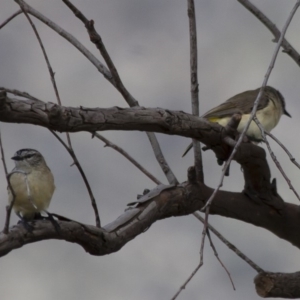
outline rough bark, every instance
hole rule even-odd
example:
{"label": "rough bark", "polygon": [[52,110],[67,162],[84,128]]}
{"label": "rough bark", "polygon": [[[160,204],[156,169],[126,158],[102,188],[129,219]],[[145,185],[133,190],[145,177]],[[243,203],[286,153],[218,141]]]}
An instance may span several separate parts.
{"label": "rough bark", "polygon": [[66,107],[55,104],[50,102],[46,103],[39,100],[27,100],[15,99],[7,97],[6,93],[2,91],[0,94],[0,121],[14,123],[24,123],[37,125],[61,132],[72,132],[87,131],[89,132],[111,130],[133,130],[157,132],[174,135],[178,135],[206,140],[208,139],[219,138],[219,135],[209,134],[213,131],[219,133],[222,128],[219,124],[210,124],[205,120],[195,116],[179,111],[172,111],[159,108],[146,108],[142,107],[124,108],[117,107],[107,108]]}

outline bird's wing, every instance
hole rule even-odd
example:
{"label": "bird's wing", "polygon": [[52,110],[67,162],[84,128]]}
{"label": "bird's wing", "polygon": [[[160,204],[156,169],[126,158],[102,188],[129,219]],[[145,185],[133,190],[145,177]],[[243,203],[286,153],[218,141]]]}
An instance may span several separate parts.
{"label": "bird's wing", "polygon": [[242,111],[237,107],[235,103],[225,102],[210,110],[203,115],[201,116],[208,119],[211,118],[218,118],[222,117],[231,116],[235,113],[242,113]]}
{"label": "bird's wing", "polygon": [[[209,118],[222,117],[226,117],[231,116],[236,113],[247,114],[251,113],[255,101],[259,91],[259,89],[247,91],[234,96],[229,99],[225,102],[214,108],[205,113],[202,117],[209,119]],[[259,110],[267,106],[269,100],[265,92],[262,96],[257,110]]]}

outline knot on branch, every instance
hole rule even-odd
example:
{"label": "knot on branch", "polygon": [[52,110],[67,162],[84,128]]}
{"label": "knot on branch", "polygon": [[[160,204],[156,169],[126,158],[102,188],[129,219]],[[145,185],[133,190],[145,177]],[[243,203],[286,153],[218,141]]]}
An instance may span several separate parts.
{"label": "knot on branch", "polygon": [[79,113],[74,110],[59,106],[60,105],[54,104],[49,109],[49,113],[48,115],[50,124],[57,127],[58,125],[62,131],[66,130],[70,131],[70,126],[73,127],[77,125],[78,124],[82,123],[82,119],[79,114]]}

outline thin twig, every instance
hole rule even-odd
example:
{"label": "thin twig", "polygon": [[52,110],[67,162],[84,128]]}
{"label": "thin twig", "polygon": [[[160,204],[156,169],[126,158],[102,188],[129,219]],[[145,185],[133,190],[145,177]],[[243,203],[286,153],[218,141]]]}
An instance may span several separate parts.
{"label": "thin twig", "polygon": [[180,288],[177,292],[171,299],[171,300],[175,300],[179,295],[186,287],[186,286],[198,271],[201,267],[203,264],[203,260],[201,263],[201,260],[195,269],[192,273]]}
{"label": "thin twig", "polygon": [[295,195],[298,199],[300,202],[300,197],[299,195],[293,186],[290,179],[288,177],[280,164],[271,148],[269,143],[266,137],[264,128],[256,117],[253,118],[253,119],[257,125],[259,127],[262,134],[263,139],[267,146],[269,152],[275,164],[288,184],[289,188],[293,191]]}
{"label": "thin twig", "polygon": [[[44,56],[50,76],[53,87],[57,100],[57,101],[60,106],[62,105],[57,86],[55,78],[55,73],[54,73],[44,46],[41,39],[39,34],[34,24],[24,8],[23,4],[20,4],[20,6],[25,15],[29,22],[36,36]],[[99,227],[101,226],[99,214],[96,202],[90,186],[84,173],[73,149],[71,141],[70,135],[67,131],[66,134],[70,152],[68,151],[73,159],[74,159],[74,164],[77,166],[80,173],[85,183],[89,193],[93,209],[94,209],[95,216],[96,222],[96,226]]]}
{"label": "thin twig", "polygon": [[110,83],[114,85],[111,74],[104,64],[103,64],[85,47],[72,35],[66,31],[58,25],[36,10],[22,0],[13,0],[20,5],[22,5],[26,12],[33,16],[42,22],[53,30],[58,34],[68,41],[71,44],[87,58],[96,68]]}
{"label": "thin twig", "polygon": [[[213,232],[222,242],[238,256],[247,263],[255,270],[259,273],[261,273],[265,271],[257,265],[250,259],[244,254],[235,246],[231,243],[222,235],[211,225],[209,223],[208,226],[209,230]],[[205,223],[205,219],[197,212],[193,213],[193,215],[200,221],[204,224]]]}
{"label": "thin twig", "polygon": [[48,71],[49,71],[50,77],[55,93],[57,100],[59,105],[62,105],[61,102],[58,90],[55,79],[55,73],[54,73],[50,63],[50,61],[46,52],[46,51],[36,27],[29,16],[22,4],[20,4],[21,9],[25,15],[33,30],[40,46],[45,60],[47,65]]}
{"label": "thin twig", "polygon": [[166,160],[163,154],[158,141],[155,134],[154,134],[150,132],[146,132],[146,133],[151,145],[154,152],[155,157],[157,161],[165,175],[170,185],[171,184],[177,184],[179,183],[172,170]]}
{"label": "thin twig", "polygon": [[[195,7],[194,0],[188,0],[188,8],[189,26],[190,48],[190,77],[191,91],[192,113],[194,115],[199,116],[199,94],[198,73],[198,69],[197,46],[197,39],[196,20]],[[200,182],[204,182],[203,163],[202,154],[200,145],[199,141],[193,139],[194,157],[194,164],[196,171],[197,178]]]}
{"label": "thin twig", "polygon": [[0,29],[1,29],[6,25],[17,16],[22,13],[22,10],[21,9],[19,10],[13,14],[6,20],[1,24],[0,25]]}
{"label": "thin twig", "polygon": [[207,233],[206,233],[210,243],[210,245],[213,250],[215,256],[219,262],[226,272],[231,282],[233,289],[234,290],[236,290],[235,286],[230,273],[219,257],[218,253],[215,246],[214,245],[212,241],[212,239],[210,235],[209,229],[207,229]]}
{"label": "thin twig", "polygon": [[[201,242],[200,251],[200,259],[199,263],[187,279],[179,289],[175,295],[171,298],[171,300],[175,300],[179,295],[186,287],[187,285],[196,274],[201,267],[202,267],[203,263],[204,244],[205,240],[207,227],[208,223],[208,214],[206,214],[205,217],[205,221],[203,226]],[[209,210],[209,206],[207,209]]]}
{"label": "thin twig", "polygon": [[42,101],[38,99],[26,92],[23,92],[18,90],[5,88],[6,87],[0,87],[0,91],[5,91],[5,92],[13,94],[19,96],[32,100],[37,101]]}
{"label": "thin twig", "polygon": [[109,54],[106,49],[101,37],[95,29],[93,20],[88,20],[80,10],[68,0],[62,0],[70,9],[78,19],[82,21],[86,28],[90,37],[90,40],[94,43],[104,59],[110,71],[115,82],[116,87],[130,106],[138,106],[137,102],[126,89],[111,58]]}
{"label": "thin twig", "polygon": [[135,166],[142,172],[147,176],[154,182],[158,185],[162,183],[143,167],[131,156],[124,150],[104,137],[96,132],[92,134],[95,136],[106,144],[105,147],[110,147],[121,154],[122,155],[126,158]]}
{"label": "thin twig", "polygon": [[[278,41],[278,40],[280,36],[280,32],[278,28],[276,26],[268,17],[249,1],[247,0],[238,0],[239,4],[240,3],[247,9],[265,25],[271,32],[274,36],[275,37],[274,42]],[[299,54],[289,42],[284,38],[282,41],[281,45],[284,50],[283,51],[283,52],[288,54],[296,63],[299,67],[300,65],[300,56]]]}
{"label": "thin twig", "polygon": [[8,174],[8,172],[6,164],[4,152],[2,143],[1,130],[0,133],[0,144],[1,154],[1,158],[5,173],[6,178]]}
{"label": "thin twig", "polygon": [[234,148],[233,149],[229,158],[226,162],[221,175],[220,181],[217,187],[206,203],[202,210],[203,210],[208,206],[210,206],[212,201],[219,190],[222,187],[224,178],[226,171],[232,160],[238,148],[242,142],[245,135],[252,121],[255,114],[265,87],[266,86],[272,70],[274,66],[282,41],[289,25],[294,15],[300,4],[300,0],[298,0],[291,12],[283,28],[279,39],[276,45],[270,64],[266,73],[260,90],[254,103],[252,111],[250,116]]}
{"label": "thin twig", "polygon": [[10,204],[6,207],[6,216],[5,223],[3,231],[4,234],[7,234],[8,232],[10,220],[11,212],[13,206],[15,201],[15,194],[10,182],[9,178],[11,174],[8,174],[7,166],[6,165],[5,156],[3,148],[1,133],[1,130],[0,133],[0,140],[1,158],[4,169],[5,175],[7,182],[9,188],[10,188],[12,195],[12,200]]}
{"label": "thin twig", "polygon": [[6,216],[5,225],[3,231],[3,233],[7,234],[9,230],[9,226],[10,222],[11,212],[15,202],[16,197],[15,192],[12,186],[10,181],[10,177],[13,173],[14,172],[10,173],[6,176],[8,187],[10,189],[12,196],[12,200],[9,205],[6,206]]}
{"label": "thin twig", "polygon": [[50,130],[50,131],[61,143],[69,153],[72,158],[82,177],[88,191],[91,201],[92,206],[95,214],[96,222],[96,226],[100,228],[101,226],[101,224],[98,210],[96,202],[91,189],[90,185],[84,172],[72,148],[68,147],[68,146],[54,131]]}
{"label": "thin twig", "polygon": [[286,152],[290,159],[292,163],[294,163],[300,170],[300,165],[289,151],[274,135],[270,133],[265,131],[265,134],[271,137],[282,149]]}
{"label": "thin twig", "polygon": [[[124,85],[110,56],[106,49],[101,37],[94,27],[94,20],[88,20],[80,10],[68,0],[62,0],[70,9],[74,14],[78,18],[82,21],[86,28],[90,37],[90,39],[96,46],[100,53],[104,59],[110,71],[113,80],[113,84],[116,88],[121,94],[130,107],[139,106],[138,102],[129,92]],[[156,159],[168,180],[172,184],[178,184],[178,181],[175,176],[167,162],[162,152],[156,137],[154,133],[148,132],[147,131],[147,135],[154,152]]]}
{"label": "thin twig", "polygon": [[203,224],[202,237],[200,249],[200,263],[202,262],[203,265],[204,250],[204,246],[206,234],[207,229],[208,225],[208,221],[210,208],[209,205],[206,209],[205,214],[205,220]]}

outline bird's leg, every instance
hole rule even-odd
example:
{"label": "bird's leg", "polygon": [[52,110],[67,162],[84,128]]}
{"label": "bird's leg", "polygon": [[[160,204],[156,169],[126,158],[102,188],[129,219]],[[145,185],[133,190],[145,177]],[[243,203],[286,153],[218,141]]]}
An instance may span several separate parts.
{"label": "bird's leg", "polygon": [[49,220],[52,224],[54,227],[56,232],[59,233],[60,231],[60,226],[56,220],[54,218],[52,214],[47,211],[44,212],[47,213],[47,217],[44,217],[44,218]]}
{"label": "bird's leg", "polygon": [[19,212],[16,213],[17,215],[20,219],[21,220],[17,223],[19,224],[21,223],[28,232],[32,233],[34,228],[33,226],[29,224],[27,220],[22,216],[21,215]]}
{"label": "bird's leg", "polygon": [[45,218],[40,214],[42,213],[36,212],[34,215],[34,220],[41,220]]}

